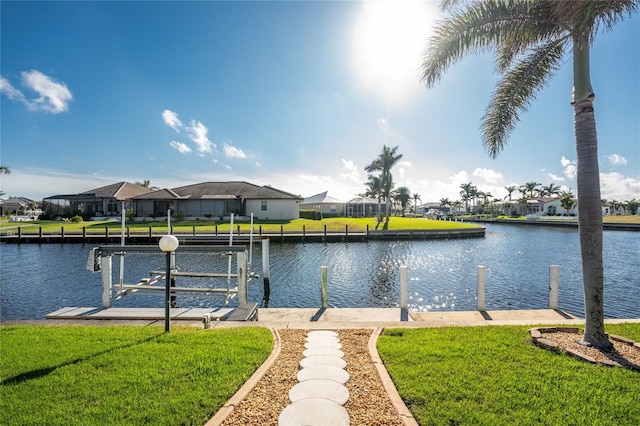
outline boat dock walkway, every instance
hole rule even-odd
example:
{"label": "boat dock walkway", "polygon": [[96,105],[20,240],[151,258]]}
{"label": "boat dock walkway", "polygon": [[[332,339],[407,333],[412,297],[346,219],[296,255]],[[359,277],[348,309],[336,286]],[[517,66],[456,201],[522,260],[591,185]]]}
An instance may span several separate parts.
{"label": "boat dock walkway", "polygon": [[[171,308],[171,320],[182,326],[203,326],[205,315],[218,327],[259,326],[277,328],[323,329],[394,327],[482,326],[495,325],[547,324],[583,324],[584,320],[560,310],[552,309],[476,311],[407,312],[399,308],[330,308],[326,309],[308,308],[258,308],[256,304],[249,303],[235,308]],[[112,308],[66,307],[46,315],[46,320],[78,320],[82,323],[87,322],[119,323],[123,322],[142,325],[160,324],[164,322],[164,308]],[[607,322],[640,322],[640,319],[608,319]]]}

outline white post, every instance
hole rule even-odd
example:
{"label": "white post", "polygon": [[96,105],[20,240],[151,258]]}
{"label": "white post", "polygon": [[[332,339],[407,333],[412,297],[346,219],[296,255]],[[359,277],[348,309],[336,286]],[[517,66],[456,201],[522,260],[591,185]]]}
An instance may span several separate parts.
{"label": "white post", "polygon": [[400,266],[400,301],[401,309],[408,311],[408,271],[407,266]]}
{"label": "white post", "polygon": [[328,281],[327,266],[321,266],[321,308],[326,309],[328,306]]}
{"label": "white post", "polygon": [[250,228],[249,255],[249,259],[248,261],[252,268],[252,263],[253,243],[253,212],[251,212],[250,219]]}
{"label": "white post", "polygon": [[237,266],[238,284],[237,282],[238,299],[240,304],[244,304],[248,303],[247,284],[247,256],[246,252],[237,252]]}
{"label": "white post", "polygon": [[[126,202],[122,201],[121,208],[121,246],[125,246],[125,203]],[[120,291],[124,290],[123,289],[124,279],[124,252],[122,252],[120,256],[120,270],[119,274],[120,280],[119,279],[120,287]]]}
{"label": "white post", "polygon": [[102,295],[102,302],[104,308],[110,308],[112,305],[112,267],[113,269],[112,260],[112,254],[107,256],[103,256],[101,260]]}
{"label": "white post", "polygon": [[267,304],[269,299],[270,293],[270,280],[269,247],[270,241],[268,238],[264,238],[261,243],[262,245],[262,266],[263,282],[264,294],[263,299]]}
{"label": "white post", "polygon": [[558,309],[558,300],[559,278],[559,265],[550,265],[549,270],[549,309]]}
{"label": "white post", "polygon": [[477,311],[486,311],[485,304],[485,266],[478,266],[477,269]]}

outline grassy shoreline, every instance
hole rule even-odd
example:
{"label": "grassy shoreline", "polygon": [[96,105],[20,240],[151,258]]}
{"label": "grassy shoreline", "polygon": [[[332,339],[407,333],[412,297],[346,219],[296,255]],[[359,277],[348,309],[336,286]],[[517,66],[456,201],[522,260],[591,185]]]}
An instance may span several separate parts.
{"label": "grassy shoreline", "polygon": [[[326,226],[327,232],[344,232],[347,226],[350,232],[358,232],[382,230],[384,222],[378,223],[376,218],[329,218],[321,220],[299,219],[283,221],[254,221],[254,233],[260,229],[265,232],[302,232],[303,228],[307,232],[317,232],[324,231]],[[106,228],[111,234],[121,232],[121,222],[116,220],[74,223],[57,221],[10,222],[3,219],[0,223],[0,232],[15,231],[20,227],[23,234],[52,233],[60,233],[63,227],[65,233],[80,233],[84,231],[94,234],[104,234]],[[478,228],[480,225],[461,222],[441,221],[417,218],[392,217],[388,225],[388,230],[445,230]],[[227,233],[231,230],[229,221],[171,221],[173,233],[192,233],[194,229],[198,233]],[[166,221],[150,221],[146,222],[127,222],[125,226],[132,233],[148,233],[151,226],[153,232],[167,232],[167,225]],[[233,229],[234,233],[239,229],[244,233],[248,233],[251,225],[249,221],[234,221]]]}
{"label": "grassy shoreline", "polygon": [[[197,328],[175,327],[169,335],[159,327],[115,326],[50,326],[0,326],[0,424],[105,424],[122,425],[153,424],[161,425],[204,424],[237,390],[266,359],[272,350],[273,338],[268,329],[256,327],[205,330]],[[640,407],[637,403],[640,374],[636,371],[590,364],[566,355],[556,354],[533,345],[527,331],[530,326],[407,328],[387,329],[378,339],[378,351],[398,390],[419,424],[473,424],[502,425],[525,424],[633,424],[640,415]],[[607,332],[640,341],[640,323],[607,324]]]}

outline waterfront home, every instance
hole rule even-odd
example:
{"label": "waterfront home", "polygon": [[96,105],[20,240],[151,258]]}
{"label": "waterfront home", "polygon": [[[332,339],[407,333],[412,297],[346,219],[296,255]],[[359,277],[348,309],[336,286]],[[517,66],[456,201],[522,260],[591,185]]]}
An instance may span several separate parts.
{"label": "waterfront home", "polygon": [[0,215],[10,215],[12,221],[23,221],[36,220],[41,213],[42,215],[42,210],[38,207],[38,203],[35,201],[25,197],[12,197],[5,200],[0,200]]}
{"label": "waterfront home", "polygon": [[166,217],[167,212],[170,208],[173,216],[191,220],[217,218],[228,218],[232,213],[237,216],[248,218],[252,212],[255,219],[272,220],[290,220],[299,218],[299,204],[302,198],[287,192],[268,186],[261,186],[241,181],[231,181],[227,182],[208,182],[189,185],[171,189],[162,189],[133,197],[136,220],[143,220],[147,218]]}
{"label": "waterfront home", "polygon": [[323,217],[328,217],[345,216],[345,202],[332,197],[328,195],[328,191],[305,198],[300,204],[300,210],[313,210],[322,212]]}
{"label": "waterfront home", "polygon": [[124,182],[119,182],[113,184],[93,189],[77,194],[55,195],[43,199],[43,209],[45,213],[53,216],[74,215],[78,215],[88,218],[101,219],[107,217],[116,217],[121,215],[122,209],[132,209],[131,200],[136,196],[151,192],[152,190],[141,185]]}

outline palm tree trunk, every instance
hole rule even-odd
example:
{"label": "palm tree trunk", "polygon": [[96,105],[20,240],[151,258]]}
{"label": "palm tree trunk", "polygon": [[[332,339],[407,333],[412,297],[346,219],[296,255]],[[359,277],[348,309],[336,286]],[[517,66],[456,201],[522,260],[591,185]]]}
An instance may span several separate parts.
{"label": "palm tree trunk", "polygon": [[594,95],[590,85],[589,70],[589,46],[586,37],[582,39],[574,39],[574,124],[577,158],[577,187],[580,206],[578,218],[582,265],[585,308],[585,329],[582,342],[603,349],[610,349],[612,345],[606,336],[604,328],[603,287],[603,260],[602,255],[603,235],[596,127],[593,103]]}

